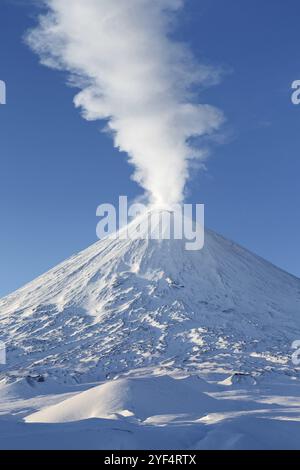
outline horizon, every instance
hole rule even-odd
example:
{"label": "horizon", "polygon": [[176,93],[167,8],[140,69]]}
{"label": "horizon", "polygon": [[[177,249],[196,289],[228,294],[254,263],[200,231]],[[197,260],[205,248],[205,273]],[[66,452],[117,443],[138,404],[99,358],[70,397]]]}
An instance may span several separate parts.
{"label": "horizon", "polygon": [[[226,6],[219,0],[198,2],[190,0],[178,17],[175,38],[189,43],[196,58],[224,71],[222,80],[212,87],[201,90],[200,100],[221,109],[227,121],[216,141],[210,142],[211,154],[205,164],[206,171],[195,171],[187,186],[186,203],[204,203],[206,211],[206,226],[296,277],[300,278],[298,241],[300,233],[300,222],[296,216],[300,198],[298,179],[300,165],[298,157],[299,145],[296,138],[300,109],[292,103],[292,84],[300,78],[300,68],[296,60],[298,29],[295,12],[300,10],[299,4],[293,0],[284,5],[278,0],[273,2],[271,11],[257,0],[245,2],[243,10],[235,0]],[[38,59],[24,43],[24,33],[36,25],[36,7],[29,2],[13,2],[8,0],[1,7],[0,45],[6,43],[6,48],[0,47],[0,79],[6,83],[7,103],[0,106],[1,162],[1,269],[0,298],[8,295],[96,241],[96,207],[102,203],[116,204],[119,194],[125,194],[133,201],[143,196],[140,187],[130,179],[133,171],[125,156],[114,149],[111,137],[99,131],[102,122],[85,122],[72,104],[75,90],[65,85],[66,74],[40,66]],[[216,26],[213,31],[209,26],[213,20]]]}

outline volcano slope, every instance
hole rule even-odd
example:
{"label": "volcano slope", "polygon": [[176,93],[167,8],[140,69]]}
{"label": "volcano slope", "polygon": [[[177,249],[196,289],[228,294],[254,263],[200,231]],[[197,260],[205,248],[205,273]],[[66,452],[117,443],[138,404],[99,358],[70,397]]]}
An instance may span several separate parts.
{"label": "volcano slope", "polygon": [[[205,247],[200,251],[187,251],[184,240],[123,239],[110,236],[64,262],[39,278],[0,301],[0,339],[7,347],[7,364],[0,367],[1,381],[0,434],[3,447],[73,447],[70,440],[59,440],[60,432],[74,434],[77,446],[103,448],[108,444],[116,448],[156,446],[177,446],[185,448],[224,448],[270,447],[279,444],[285,448],[296,446],[297,433],[287,439],[281,437],[300,417],[299,369],[291,362],[292,342],[300,338],[300,281],[237,245],[210,231],[205,232]],[[101,439],[88,438],[84,426],[89,421],[94,434],[101,430]],[[121,427],[112,440],[111,422],[119,420]],[[14,438],[22,419],[24,435]],[[259,427],[263,419],[268,430],[268,437]],[[168,389],[174,406],[168,407]],[[148,406],[155,399],[157,410]],[[275,438],[270,430],[277,427]],[[181,401],[186,394],[186,407]],[[12,429],[5,424],[8,418]]]}

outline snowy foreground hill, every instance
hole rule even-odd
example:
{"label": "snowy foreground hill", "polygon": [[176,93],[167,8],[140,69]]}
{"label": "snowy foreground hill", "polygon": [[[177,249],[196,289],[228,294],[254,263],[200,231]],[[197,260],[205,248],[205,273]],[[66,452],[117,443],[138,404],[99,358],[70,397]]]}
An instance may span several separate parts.
{"label": "snowy foreground hill", "polygon": [[197,252],[186,251],[184,242],[177,240],[122,240],[111,237],[101,241],[63,263],[18,291],[0,301],[0,339],[7,345],[7,364],[0,367],[0,448],[117,449],[197,449],[300,448],[300,370],[291,361],[293,341],[300,339],[300,281],[213,232],[206,231],[205,249]]}

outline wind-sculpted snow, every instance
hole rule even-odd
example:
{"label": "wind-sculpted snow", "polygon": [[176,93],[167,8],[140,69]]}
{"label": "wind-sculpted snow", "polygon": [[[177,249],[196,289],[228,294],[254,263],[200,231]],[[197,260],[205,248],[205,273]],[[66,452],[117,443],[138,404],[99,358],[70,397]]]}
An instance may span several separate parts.
{"label": "wind-sculpted snow", "polygon": [[95,384],[60,385],[50,380],[38,383],[27,378],[10,384],[0,384],[0,449],[161,449],[300,449],[300,393],[299,380],[296,376],[272,373],[261,378],[256,386],[247,376],[235,375],[224,381],[225,372],[213,373],[190,374],[178,370],[168,374],[165,368],[141,369]]}
{"label": "wind-sculpted snow", "polygon": [[71,382],[97,380],[141,367],[164,366],[192,371],[203,370],[208,367],[236,372],[259,374],[270,368],[287,371],[291,366],[290,358],[292,341],[300,338],[300,281],[213,232],[207,231],[204,250],[197,252],[185,251],[185,242],[170,240],[122,240],[111,237],[101,241],[66,261],[16,292],[0,301],[0,338],[7,346],[7,365],[1,368],[2,374],[10,378],[31,376],[43,379],[50,376],[59,381]]}

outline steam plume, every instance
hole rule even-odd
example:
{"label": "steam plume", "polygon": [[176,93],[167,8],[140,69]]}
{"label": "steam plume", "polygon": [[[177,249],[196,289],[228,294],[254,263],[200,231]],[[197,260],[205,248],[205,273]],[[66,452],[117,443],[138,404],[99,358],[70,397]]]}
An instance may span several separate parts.
{"label": "steam plume", "polygon": [[40,16],[38,26],[27,34],[27,41],[32,49],[40,55],[42,63],[50,67],[68,71],[70,82],[82,90],[74,99],[75,106],[81,108],[84,117],[88,120],[107,119],[109,129],[113,134],[115,146],[127,153],[135,169],[134,178],[145,190],[151,202],[157,204],[170,204],[182,201],[191,158],[204,159],[204,151],[191,147],[190,138],[211,133],[218,129],[223,119],[222,113],[209,105],[195,104],[191,91],[195,84],[204,85],[218,80],[218,70],[197,64],[187,46],[171,39],[174,16],[183,6],[184,0],[43,0],[47,10]]}

